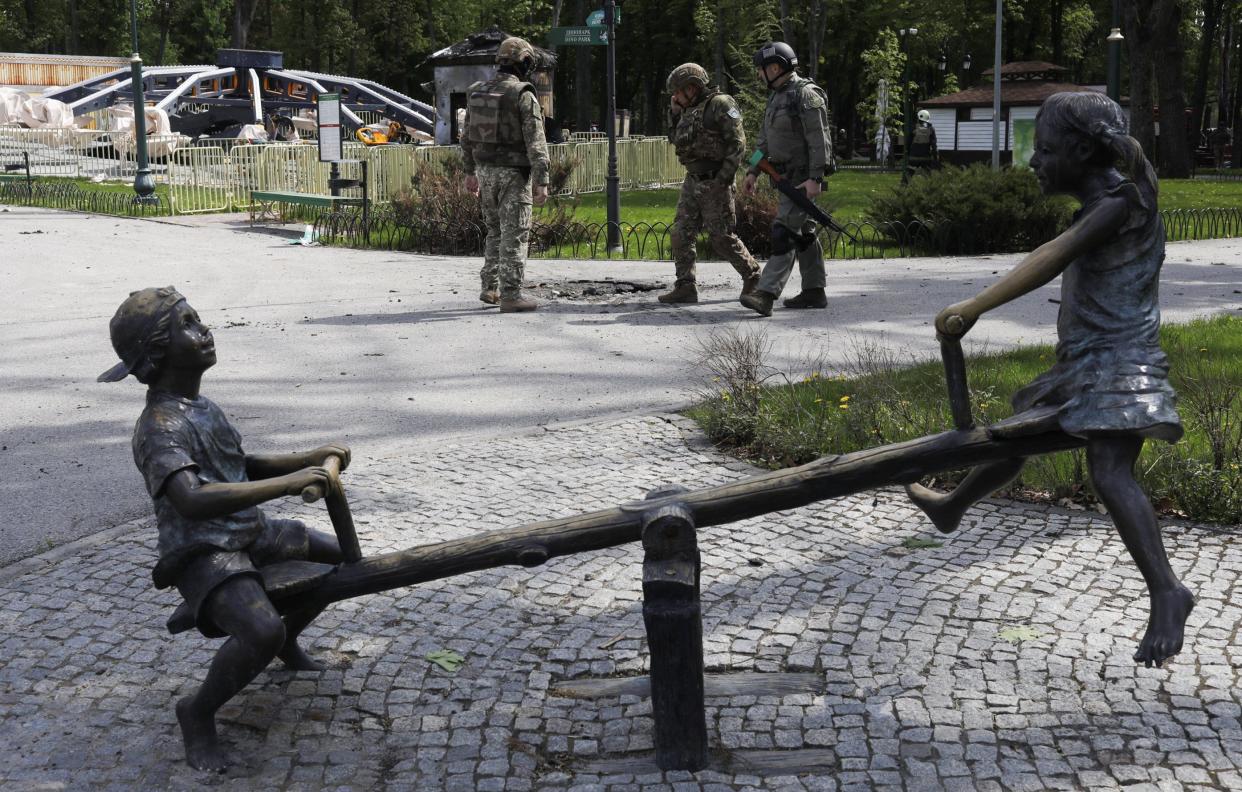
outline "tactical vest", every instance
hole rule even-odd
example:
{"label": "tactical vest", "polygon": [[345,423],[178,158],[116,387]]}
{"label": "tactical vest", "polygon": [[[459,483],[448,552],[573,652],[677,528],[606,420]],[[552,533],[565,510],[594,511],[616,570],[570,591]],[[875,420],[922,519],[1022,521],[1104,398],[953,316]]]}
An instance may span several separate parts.
{"label": "tactical vest", "polygon": [[[694,106],[682,110],[678,117],[672,140],[679,161],[692,174],[705,174],[719,169],[729,152],[729,146],[718,126],[719,115],[732,109],[728,97],[717,91],[713,91]],[[705,123],[709,105],[715,100],[720,107],[715,108],[716,124],[712,125]]]}
{"label": "tactical vest", "polygon": [[769,96],[764,119],[768,160],[787,177],[800,181],[808,178],[809,157],[801,115],[803,95],[808,91],[817,92],[826,104],[826,96],[821,88],[808,80],[796,77],[783,89]]}
{"label": "tactical vest", "polygon": [[474,156],[479,162],[515,167],[530,167],[522,126],[519,102],[524,92],[536,92],[533,85],[502,74],[490,80],[474,84],[470,90],[467,103],[467,137],[474,146]]}
{"label": "tactical vest", "polygon": [[931,143],[933,131],[931,125],[920,125],[915,128],[911,138],[910,155],[910,159],[931,159]]}

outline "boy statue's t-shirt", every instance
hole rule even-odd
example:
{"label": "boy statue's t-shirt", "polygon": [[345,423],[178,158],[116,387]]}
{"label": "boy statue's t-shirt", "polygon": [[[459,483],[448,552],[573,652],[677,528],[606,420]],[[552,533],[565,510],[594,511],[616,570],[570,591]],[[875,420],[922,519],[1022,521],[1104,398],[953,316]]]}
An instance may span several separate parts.
{"label": "boy statue's t-shirt", "polygon": [[183,470],[192,470],[201,483],[237,483],[248,481],[240,436],[217,405],[205,397],[189,399],[161,391],[149,391],[146,407],[136,423],[132,443],[134,458],[153,500],[159,531],[158,545],[159,559],[152,573],[156,588],[165,588],[175,583],[185,563],[198,553],[211,550],[240,551],[252,544],[264,530],[264,516],[256,506],[221,517],[195,520],[182,516],[169,501],[165,489],[168,478]]}

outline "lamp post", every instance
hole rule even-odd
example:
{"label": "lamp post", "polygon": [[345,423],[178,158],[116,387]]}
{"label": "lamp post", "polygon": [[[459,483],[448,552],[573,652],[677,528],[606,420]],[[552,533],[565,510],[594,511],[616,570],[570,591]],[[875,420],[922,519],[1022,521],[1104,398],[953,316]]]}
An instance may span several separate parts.
{"label": "lamp post", "polygon": [[993,116],[992,155],[992,169],[996,171],[1000,170],[1000,137],[1002,49],[1003,15],[1003,0],[996,0],[994,56]]}
{"label": "lamp post", "polygon": [[132,42],[131,69],[131,81],[134,98],[134,122],[136,169],[134,184],[135,197],[134,202],[141,204],[158,204],[158,197],[154,195],[155,187],[149,165],[146,134],[144,93],[143,88],[142,62],[139,52],[136,0],[130,0]]}
{"label": "lamp post", "polygon": [[912,104],[909,89],[909,61],[907,39],[917,35],[919,29],[911,27],[900,29],[900,49],[903,56],[902,82],[901,86],[903,105],[903,184],[909,179],[910,171],[909,153],[912,140]]}
{"label": "lamp post", "polygon": [[1120,102],[1121,43],[1125,40],[1120,28],[1120,17],[1119,0],[1112,0],[1112,28],[1106,39],[1108,47],[1107,95],[1116,102]]}
{"label": "lamp post", "polygon": [[607,194],[607,226],[606,241],[609,254],[622,252],[621,238],[619,182],[616,142],[616,93],[615,80],[616,46],[616,0],[607,0],[604,6],[605,20],[608,35],[606,64],[607,78],[607,101],[608,113],[606,121],[606,127],[608,138],[608,154],[606,184]]}

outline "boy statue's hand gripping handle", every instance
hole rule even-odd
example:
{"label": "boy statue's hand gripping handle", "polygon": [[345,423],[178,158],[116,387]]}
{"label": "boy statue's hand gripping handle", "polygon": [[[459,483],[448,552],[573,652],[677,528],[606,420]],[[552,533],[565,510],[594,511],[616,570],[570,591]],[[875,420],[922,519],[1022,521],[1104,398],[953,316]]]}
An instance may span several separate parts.
{"label": "boy statue's hand gripping handle", "polygon": [[[341,461],[340,457],[335,455],[328,455],[322,465],[329,473],[334,482],[339,485],[339,477]],[[302,498],[305,503],[312,503],[323,498],[326,494],[322,485],[315,485],[305,487],[302,491]]]}
{"label": "boy statue's hand gripping handle", "polygon": [[326,504],[345,562],[352,563],[361,560],[361,552],[350,510],[339,477],[341,458],[335,455],[330,455],[324,460],[323,467],[328,470],[334,485],[326,494],[321,485],[313,485],[305,488],[302,493],[303,500],[308,503],[326,497]]}

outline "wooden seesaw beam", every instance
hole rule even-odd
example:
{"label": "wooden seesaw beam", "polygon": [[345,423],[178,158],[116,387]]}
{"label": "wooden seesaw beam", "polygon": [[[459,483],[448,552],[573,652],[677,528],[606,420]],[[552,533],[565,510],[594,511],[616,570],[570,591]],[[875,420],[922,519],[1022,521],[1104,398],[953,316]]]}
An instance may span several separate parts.
{"label": "wooden seesaw beam", "polygon": [[824,457],[795,468],[763,474],[721,486],[630,503],[600,511],[560,518],[370,557],[341,565],[311,590],[297,595],[300,608],[309,600],[319,605],[504,565],[539,566],[551,558],[610,547],[640,540],[644,514],[667,504],[683,503],[699,527],[725,524],[883,486],[915,482],[924,476],[1010,458],[1039,455],[1084,446],[1085,440],[1056,431],[1000,436],[996,430],[1011,420],[997,426],[955,430],[873,449]]}

